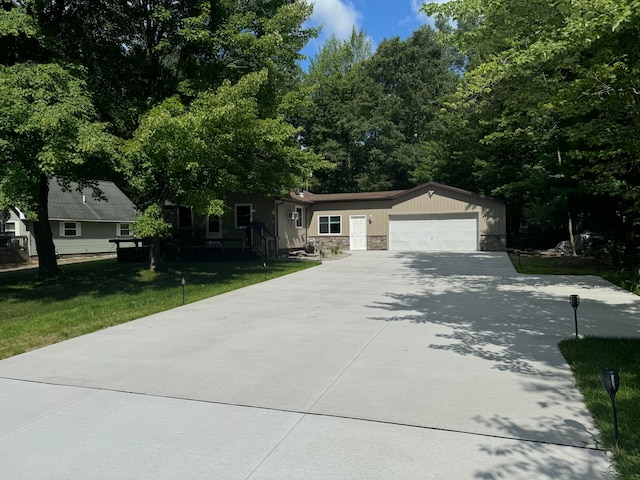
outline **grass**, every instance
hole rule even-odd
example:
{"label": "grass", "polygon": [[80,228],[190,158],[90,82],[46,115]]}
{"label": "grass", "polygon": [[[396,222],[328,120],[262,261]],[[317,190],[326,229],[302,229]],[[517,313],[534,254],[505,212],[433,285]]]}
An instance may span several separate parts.
{"label": "grass", "polygon": [[[559,344],[560,350],[571,367],[576,383],[600,433],[601,447],[613,452],[613,461],[620,478],[626,480],[640,480],[640,339],[586,337],[566,340]],[[586,257],[547,257],[531,255],[510,255],[517,272],[528,274],[596,275],[636,294],[640,294],[640,284],[639,277],[629,270],[616,269],[605,263],[598,266],[593,259]],[[616,445],[612,418],[611,403],[608,395],[601,384],[600,373],[603,368],[611,368],[617,370],[620,376],[620,388],[616,396],[617,412],[620,437],[620,443]]]}
{"label": "grass", "polygon": [[[560,343],[560,350],[570,365],[577,385],[585,399],[585,403],[592,415],[596,426],[600,432],[604,448],[613,452],[614,464],[621,478],[627,480],[640,480],[640,339],[603,338],[587,337],[586,338],[566,340]],[[620,376],[620,388],[616,396],[617,414],[619,427],[620,443],[616,447],[612,417],[611,403],[608,395],[601,384],[600,373],[603,368],[612,368],[618,371]]]}
{"label": "grass", "polygon": [[636,294],[640,294],[640,277],[631,270],[614,267],[608,262],[597,263],[592,257],[550,256],[543,256],[524,254],[518,255],[510,253],[510,258],[514,266],[519,273],[542,275],[590,275],[599,276],[618,286]]}
{"label": "grass", "polygon": [[265,273],[262,262],[252,261],[200,263],[165,263],[161,272],[146,271],[138,264],[119,264],[113,259],[65,265],[61,267],[66,274],[58,279],[41,282],[34,281],[35,270],[0,272],[0,359],[172,308],[182,305],[181,278],[185,278],[185,302],[189,303],[308,268],[318,264],[313,262],[274,262],[269,264]]}

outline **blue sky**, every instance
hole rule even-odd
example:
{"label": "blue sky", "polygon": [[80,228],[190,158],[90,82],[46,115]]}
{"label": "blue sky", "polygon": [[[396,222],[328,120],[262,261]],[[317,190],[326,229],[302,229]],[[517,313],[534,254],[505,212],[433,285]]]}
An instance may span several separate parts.
{"label": "blue sky", "polygon": [[428,23],[429,19],[418,10],[422,4],[422,0],[307,0],[314,5],[314,12],[309,22],[309,26],[316,26],[323,25],[323,29],[319,37],[309,43],[302,53],[312,58],[319,50],[327,38],[334,34],[342,40],[350,35],[354,24],[357,30],[363,29],[373,42],[374,50],[383,39],[398,36],[404,39],[423,24]]}

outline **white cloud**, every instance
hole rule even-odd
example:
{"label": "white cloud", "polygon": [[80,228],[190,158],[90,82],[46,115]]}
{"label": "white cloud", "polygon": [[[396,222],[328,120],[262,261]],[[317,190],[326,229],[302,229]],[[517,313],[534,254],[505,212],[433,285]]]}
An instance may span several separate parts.
{"label": "white cloud", "polygon": [[[424,12],[420,11],[420,9],[424,2],[420,0],[411,0],[411,8],[415,15],[417,20],[422,24],[426,23],[428,19],[427,15]],[[447,0],[437,0],[437,3],[442,3]]]}
{"label": "white cloud", "polygon": [[416,28],[421,25],[426,24],[430,25],[433,27],[435,23],[433,17],[430,17],[420,10],[424,3],[446,3],[450,0],[410,0],[410,5],[413,16],[405,17],[400,23],[400,25],[412,25]]}
{"label": "white cloud", "polygon": [[314,6],[314,10],[309,22],[311,25],[323,25],[322,36],[327,38],[333,35],[340,39],[345,39],[350,36],[354,26],[358,27],[359,21],[362,15],[350,2],[344,2],[341,0],[313,0]]}

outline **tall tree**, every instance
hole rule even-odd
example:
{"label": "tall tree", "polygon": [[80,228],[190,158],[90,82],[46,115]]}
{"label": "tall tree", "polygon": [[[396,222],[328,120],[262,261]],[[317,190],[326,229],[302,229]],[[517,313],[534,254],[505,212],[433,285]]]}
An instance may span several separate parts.
{"label": "tall tree", "polygon": [[[638,57],[637,48],[639,7],[637,2],[605,0],[596,2],[539,0],[526,2],[456,0],[443,5],[429,4],[426,11],[454,19],[466,27],[447,36],[447,41],[467,54],[469,67],[455,99],[450,104],[450,112],[461,129],[457,135],[475,138],[476,145],[468,141],[458,154],[479,183],[492,192],[505,195],[536,223],[543,221],[540,205],[548,205],[548,212],[565,212],[553,222],[567,226],[578,221],[583,228],[590,227],[598,209],[589,206],[607,204],[612,209],[608,216],[616,218],[616,212],[636,221],[638,217],[638,177],[634,164],[638,156]],[[451,168],[445,160],[442,167]]]}
{"label": "tall tree", "polygon": [[[18,0],[4,3],[0,20],[0,45],[8,47],[2,53],[7,66],[33,61],[55,63],[80,76],[84,98],[68,102],[72,106],[83,104],[83,122],[99,116],[113,135],[129,140],[122,163],[114,168],[137,189],[128,190],[143,208],[151,207],[148,217],[158,220],[158,208],[165,200],[191,201],[195,206],[216,205],[231,183],[221,183],[230,171],[242,171],[246,179],[255,179],[243,185],[274,193],[284,187],[300,184],[300,174],[308,177],[315,158],[294,142],[299,135],[287,122],[300,107],[303,96],[299,91],[301,48],[317,31],[301,27],[312,11],[304,0],[253,0],[249,2],[226,2],[155,0],[116,2],[105,0]],[[244,136],[227,129],[211,129],[208,134],[220,137],[202,139],[203,119],[214,117],[202,109],[206,99],[230,94],[229,103],[212,108],[223,122],[225,111],[241,106],[246,123],[228,124],[246,132]],[[84,172],[72,142],[67,150],[58,152],[57,164],[74,165],[66,172],[76,180],[88,180],[96,172],[94,163]],[[162,221],[145,222],[144,216],[139,230],[161,235],[164,225]],[[250,127],[255,138],[251,148],[241,141]],[[223,154],[217,144],[224,145],[225,164],[203,156]],[[50,103],[65,103],[58,87]],[[18,104],[16,99],[7,99],[7,107]],[[273,168],[282,161],[289,169]],[[58,170],[48,168],[46,174],[59,174]],[[68,109],[70,118],[81,112]],[[92,145],[103,145],[96,136]],[[48,84],[34,82],[46,90]],[[151,128],[167,137],[155,135]],[[158,144],[149,145],[151,137]]]}
{"label": "tall tree", "polygon": [[353,53],[360,51],[359,44],[365,36],[362,32],[339,45],[335,39],[329,41],[311,65],[307,79],[315,88],[313,95],[313,106],[307,113],[305,120],[305,143],[334,164],[334,169],[318,173],[318,187],[326,191],[358,191],[408,188],[416,183],[415,170],[425,153],[424,142],[437,134],[436,116],[442,97],[455,86],[456,75],[451,68],[451,58],[438,42],[434,30],[424,26],[405,41],[396,38],[383,41],[373,55],[358,62],[352,61],[363,57]]}
{"label": "tall tree", "polygon": [[96,122],[97,117],[80,68],[66,67],[55,62],[55,57],[48,48],[45,38],[27,8],[14,2],[3,2],[4,9],[0,13],[0,42],[5,48],[0,66],[0,211],[12,206],[20,207],[34,223],[34,230],[39,262],[39,278],[45,278],[59,274],[48,216],[48,184],[51,176],[56,176],[64,186],[74,179],[84,186],[91,185],[89,170],[99,168],[98,163],[107,163],[115,151],[111,137],[105,133],[102,125]]}
{"label": "tall tree", "polygon": [[335,35],[329,38],[315,57],[311,59],[309,69],[304,81],[311,94],[311,103],[301,115],[300,121],[303,126],[303,138],[304,144],[323,156],[330,163],[331,167],[318,172],[313,180],[313,186],[316,191],[325,192],[358,191],[357,178],[361,169],[362,159],[360,143],[361,120],[353,109],[353,102],[359,81],[359,70],[363,61],[367,60],[372,54],[372,43],[363,30],[358,31],[354,28],[349,39],[341,41]]}

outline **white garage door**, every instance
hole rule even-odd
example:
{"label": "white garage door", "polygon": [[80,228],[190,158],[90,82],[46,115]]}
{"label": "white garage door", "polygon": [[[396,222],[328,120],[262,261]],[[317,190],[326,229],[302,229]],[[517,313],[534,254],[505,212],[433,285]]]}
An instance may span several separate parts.
{"label": "white garage door", "polygon": [[389,250],[398,251],[477,251],[478,245],[477,214],[444,214],[442,215],[389,215]]}

